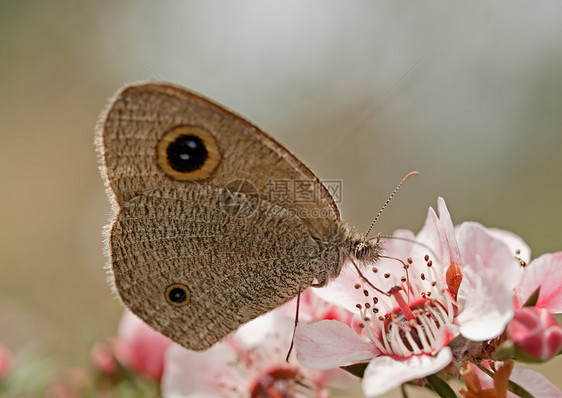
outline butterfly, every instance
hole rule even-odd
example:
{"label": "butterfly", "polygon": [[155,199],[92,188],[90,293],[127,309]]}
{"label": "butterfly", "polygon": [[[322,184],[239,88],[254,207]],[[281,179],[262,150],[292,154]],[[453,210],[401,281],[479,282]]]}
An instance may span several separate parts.
{"label": "butterfly", "polygon": [[[246,119],[202,96],[186,89],[165,83],[130,84],[118,91],[102,114],[96,130],[96,146],[100,157],[101,171],[114,212],[106,232],[108,267],[115,290],[122,301],[130,310],[152,327],[188,349],[205,350],[244,323],[285,303],[310,286],[323,286],[338,276],[346,259],[373,262],[381,256],[382,246],[378,239],[369,239],[342,220],[337,206],[329,191],[309,169],[283,146]],[[300,195],[309,200],[294,200],[294,189],[298,183]]]}

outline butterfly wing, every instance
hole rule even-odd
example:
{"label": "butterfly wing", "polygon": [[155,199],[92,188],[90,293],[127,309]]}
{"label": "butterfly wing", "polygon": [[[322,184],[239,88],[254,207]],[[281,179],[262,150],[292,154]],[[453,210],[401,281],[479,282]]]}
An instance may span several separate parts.
{"label": "butterfly wing", "polygon": [[[102,161],[102,174],[117,207],[144,191],[171,184],[182,185],[185,181],[178,178],[178,173],[167,173],[161,144],[171,135],[180,134],[182,128],[192,129],[197,134],[204,134],[212,142],[207,145],[213,166],[209,172],[186,173],[186,178],[222,188],[234,180],[244,180],[254,185],[261,198],[294,210],[307,224],[321,235],[334,234],[334,225],[340,218],[338,208],[328,190],[310,170],[284,147],[249,121],[200,95],[179,87],[160,83],[148,83],[128,86],[119,91],[111,101],[98,126],[96,142]],[[303,201],[295,197],[295,184],[298,184],[300,198],[309,198]]]}
{"label": "butterfly wing", "polygon": [[[117,93],[102,116],[96,133],[96,144],[101,157],[101,169],[114,210],[108,241],[111,269],[116,288],[124,303],[149,324],[183,345],[195,349],[204,349],[243,323],[285,302],[325,271],[318,264],[321,258],[333,275],[338,263],[337,248],[320,247],[337,235],[340,224],[339,212],[329,192],[312,172],[294,156],[260,129],[236,114],[195,93],[167,84],[147,83],[125,87]],[[237,199],[253,203],[255,213],[237,205]],[[276,182],[290,189],[283,196],[271,188]],[[296,182],[307,200],[294,200]]]}
{"label": "butterfly wing", "polygon": [[224,207],[231,193],[226,189],[192,183],[180,186],[169,186],[149,191],[137,196],[123,205],[110,231],[111,262],[117,290],[124,303],[135,313],[151,326],[187,348],[198,350],[207,348],[240,325],[288,301],[298,293],[299,287],[306,288],[314,277],[312,262],[319,254],[319,248],[300,219],[286,209],[263,200],[255,203],[256,207],[251,215],[242,218]]}

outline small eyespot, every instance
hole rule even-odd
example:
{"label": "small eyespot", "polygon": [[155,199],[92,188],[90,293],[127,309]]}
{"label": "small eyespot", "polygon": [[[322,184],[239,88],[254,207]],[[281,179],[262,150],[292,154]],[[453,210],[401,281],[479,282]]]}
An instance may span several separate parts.
{"label": "small eyespot", "polygon": [[176,180],[187,181],[200,180],[209,177],[218,165],[221,158],[215,137],[209,132],[201,128],[190,126],[178,126],[166,133],[162,138],[158,144],[158,164],[164,172]]}
{"label": "small eyespot", "polygon": [[170,305],[178,307],[188,304],[190,301],[190,293],[187,287],[182,284],[176,283],[167,287],[165,292],[165,296],[166,300]]}

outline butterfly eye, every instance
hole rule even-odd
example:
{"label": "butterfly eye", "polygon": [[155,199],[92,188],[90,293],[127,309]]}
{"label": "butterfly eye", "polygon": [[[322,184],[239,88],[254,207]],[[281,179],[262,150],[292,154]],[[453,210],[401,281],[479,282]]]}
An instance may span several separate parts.
{"label": "butterfly eye", "polygon": [[360,260],[364,260],[368,258],[370,254],[370,249],[368,245],[364,242],[359,242],[355,245],[354,250],[354,255],[356,259]]}
{"label": "butterfly eye", "polygon": [[158,145],[158,164],[166,174],[177,180],[187,181],[190,180],[200,180],[208,177],[218,165],[221,158],[216,141],[212,134],[205,130],[191,126],[180,126],[173,129],[164,135]]}
{"label": "butterfly eye", "polygon": [[167,301],[170,305],[178,307],[188,304],[190,300],[190,295],[189,291],[186,286],[182,284],[176,283],[168,286],[165,292],[165,297]]}

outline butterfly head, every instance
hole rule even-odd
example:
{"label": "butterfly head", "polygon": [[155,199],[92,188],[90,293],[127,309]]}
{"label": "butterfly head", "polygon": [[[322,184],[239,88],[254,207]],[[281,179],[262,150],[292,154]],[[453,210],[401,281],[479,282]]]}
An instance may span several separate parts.
{"label": "butterfly head", "polygon": [[383,247],[379,236],[371,238],[359,232],[345,223],[342,223],[340,232],[343,244],[341,247],[345,247],[348,255],[361,262],[372,263],[376,262],[380,257]]}
{"label": "butterfly head", "polygon": [[362,237],[352,242],[352,253],[355,258],[360,261],[365,262],[375,262],[379,259],[382,249],[382,245],[378,238],[372,239],[367,239],[366,237]]}

